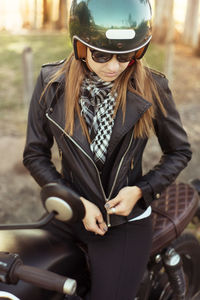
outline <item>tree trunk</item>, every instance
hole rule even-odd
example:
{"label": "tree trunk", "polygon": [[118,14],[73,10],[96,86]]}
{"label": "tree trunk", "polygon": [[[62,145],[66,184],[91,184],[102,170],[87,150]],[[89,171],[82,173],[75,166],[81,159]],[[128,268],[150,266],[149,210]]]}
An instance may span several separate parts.
{"label": "tree trunk", "polygon": [[199,33],[198,46],[196,50],[195,54],[200,57],[200,35]]}
{"label": "tree trunk", "polygon": [[58,29],[62,29],[65,28],[66,30],[67,24],[67,0],[60,0],[59,3],[59,14],[58,25]]}
{"label": "tree trunk", "polygon": [[199,15],[199,9],[200,1],[198,0],[188,0],[187,3],[187,10],[185,20],[184,28],[183,39],[184,43],[185,43],[195,48],[198,47],[198,37],[199,29],[198,31],[199,25],[199,21],[198,23]]}
{"label": "tree trunk", "polygon": [[37,29],[37,15],[38,13],[37,0],[34,0],[34,16],[33,25],[33,29]]}
{"label": "tree trunk", "polygon": [[45,26],[48,25],[51,21],[51,17],[50,4],[48,0],[43,0],[43,27],[47,27]]}
{"label": "tree trunk", "polygon": [[71,4],[71,0],[67,0],[67,6],[66,11],[67,9],[67,26],[66,27],[68,31],[69,29],[69,20],[70,10]]}
{"label": "tree trunk", "polygon": [[158,43],[161,43],[166,44],[165,51],[165,64],[164,71],[170,82],[173,78],[173,70],[174,48],[174,1],[172,0],[159,0],[155,0],[155,16],[154,21],[153,40]]}
{"label": "tree trunk", "polygon": [[153,31],[153,39],[155,42],[162,43],[166,43],[169,38],[169,33],[171,36],[172,27],[174,27],[173,22],[173,15],[174,1],[172,0],[155,0],[155,13]]}
{"label": "tree trunk", "polygon": [[31,26],[30,21],[30,7],[28,2],[26,1],[23,6],[22,13],[23,23],[23,27],[26,28],[30,29]]}

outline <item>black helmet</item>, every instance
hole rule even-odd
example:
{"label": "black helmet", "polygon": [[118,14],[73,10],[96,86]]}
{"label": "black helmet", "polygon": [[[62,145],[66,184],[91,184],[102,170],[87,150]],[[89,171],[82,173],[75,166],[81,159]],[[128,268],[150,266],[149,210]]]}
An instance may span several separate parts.
{"label": "black helmet", "polygon": [[140,59],[144,55],[152,36],[152,28],[151,24],[152,18],[152,12],[149,0],[72,0],[70,15],[69,30],[70,28],[70,35],[73,40],[74,51],[77,59],[86,57],[86,46],[103,52],[116,53],[128,53],[136,50],[136,59]]}

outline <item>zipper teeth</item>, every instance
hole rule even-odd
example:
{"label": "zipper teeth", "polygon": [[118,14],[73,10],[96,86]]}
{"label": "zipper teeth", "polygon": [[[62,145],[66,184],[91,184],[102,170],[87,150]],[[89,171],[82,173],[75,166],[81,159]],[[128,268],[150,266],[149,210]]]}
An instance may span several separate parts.
{"label": "zipper teeth", "polygon": [[106,202],[108,201],[105,194],[102,184],[99,172],[97,167],[91,158],[78,144],[75,140],[71,138],[71,136],[67,134],[65,130],[51,118],[49,117],[48,113],[46,113],[46,117],[61,130],[75,145],[81,150],[84,154],[92,163],[96,170],[99,180],[100,184],[103,194],[104,198]]}
{"label": "zipper teeth", "polygon": [[114,187],[116,183],[117,178],[122,164],[126,155],[129,150],[132,143],[133,138],[133,134],[132,133],[131,139],[127,148],[126,151],[121,159],[120,163],[117,170],[114,181],[112,186],[111,191],[110,193],[107,201],[109,201],[113,191]]}
{"label": "zipper teeth", "polygon": [[[98,169],[95,164],[91,158],[78,144],[78,143],[71,138],[71,136],[66,133],[64,129],[51,118],[49,117],[48,113],[46,113],[46,117],[55,125],[72,141],[84,154],[92,163],[95,168],[95,169],[97,173],[100,185],[103,195],[105,202],[109,201],[108,200],[106,197],[101,180],[100,175]],[[110,227],[111,227],[110,218],[110,216],[107,212],[107,226]]]}
{"label": "zipper teeth", "polygon": [[[66,133],[64,129],[51,118],[49,117],[48,113],[46,113],[46,117],[55,125],[73,142],[84,154],[92,163],[95,168],[96,171],[98,176],[99,181],[104,198],[105,202],[107,202],[109,201],[113,191],[121,166],[128,151],[129,150],[132,143],[133,138],[133,134],[132,133],[131,139],[127,148],[126,151],[121,159],[120,164],[119,163],[118,169],[116,173],[114,181],[112,186],[111,191],[108,198],[106,197],[102,184],[100,176],[98,169],[96,165],[88,154],[79,146],[77,142],[72,139],[71,136]],[[110,221],[110,217],[107,213],[107,224],[109,228],[111,226]]]}

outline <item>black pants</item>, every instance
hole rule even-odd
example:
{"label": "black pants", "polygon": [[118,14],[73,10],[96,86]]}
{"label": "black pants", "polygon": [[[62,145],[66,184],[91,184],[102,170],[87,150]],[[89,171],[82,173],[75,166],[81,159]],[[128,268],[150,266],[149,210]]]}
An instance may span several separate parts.
{"label": "black pants", "polygon": [[108,231],[103,237],[99,236],[95,239],[88,242],[88,251],[91,270],[91,279],[92,281],[90,293],[86,296],[85,300],[133,300],[136,294],[147,264],[150,252],[152,240],[152,229],[151,218],[149,217],[144,219],[128,223],[111,228]]}
{"label": "black pants", "polygon": [[[68,233],[61,224],[63,230],[59,231],[62,239],[64,239],[72,234],[72,239],[78,240],[84,242],[87,246],[89,262],[91,274],[91,287],[89,293],[85,296],[83,300],[133,300],[136,294],[147,264],[151,248],[152,240],[152,226],[151,217],[149,217],[144,219],[127,223],[107,229],[109,230],[103,237],[90,232],[87,232],[82,224],[72,231],[70,235]],[[72,297],[72,299],[81,299],[78,297]],[[52,231],[51,226],[48,230]],[[55,236],[59,236],[57,232]]]}

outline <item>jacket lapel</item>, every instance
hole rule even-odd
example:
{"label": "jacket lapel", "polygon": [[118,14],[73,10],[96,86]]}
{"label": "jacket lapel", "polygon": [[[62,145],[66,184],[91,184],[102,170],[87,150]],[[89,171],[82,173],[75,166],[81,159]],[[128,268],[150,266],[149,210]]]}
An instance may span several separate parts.
{"label": "jacket lapel", "polygon": [[[152,104],[140,96],[132,93],[128,91],[127,96],[126,108],[125,117],[123,121],[123,113],[121,107],[117,112],[109,145],[107,153],[107,160],[112,153],[112,152],[118,144],[119,142],[126,134],[133,127],[146,111],[150,108]],[[90,149],[90,146],[85,135],[83,135],[80,123],[77,114],[75,117],[75,127],[73,137],[86,152],[93,158],[93,155]]]}
{"label": "jacket lapel", "polygon": [[[52,116],[55,122],[64,130],[65,126],[65,113],[64,92],[64,87],[62,83],[63,82],[62,78],[58,78],[56,82],[59,83],[59,89],[57,85],[55,87],[56,92],[53,95],[51,103],[49,108],[53,108],[53,112]],[[90,146],[86,136],[82,133],[82,130],[80,122],[77,114],[75,113],[74,127],[74,131],[72,136],[70,137],[74,140],[75,140],[78,145],[93,159],[93,155],[90,149]],[[59,96],[55,96],[58,95],[59,92]]]}
{"label": "jacket lapel", "polygon": [[80,122],[77,114],[75,114],[75,125],[73,134],[72,138],[76,141],[87,154],[93,159],[93,154],[91,150],[90,149],[90,145],[87,139],[86,135],[84,135],[82,130]]}
{"label": "jacket lapel", "polygon": [[133,127],[146,111],[150,108],[152,104],[140,96],[132,93],[128,91],[127,93],[126,108],[124,120],[123,119],[123,115],[122,110],[120,107],[119,109],[116,116],[110,141],[107,154],[107,159],[108,159],[119,142],[126,134]]}

